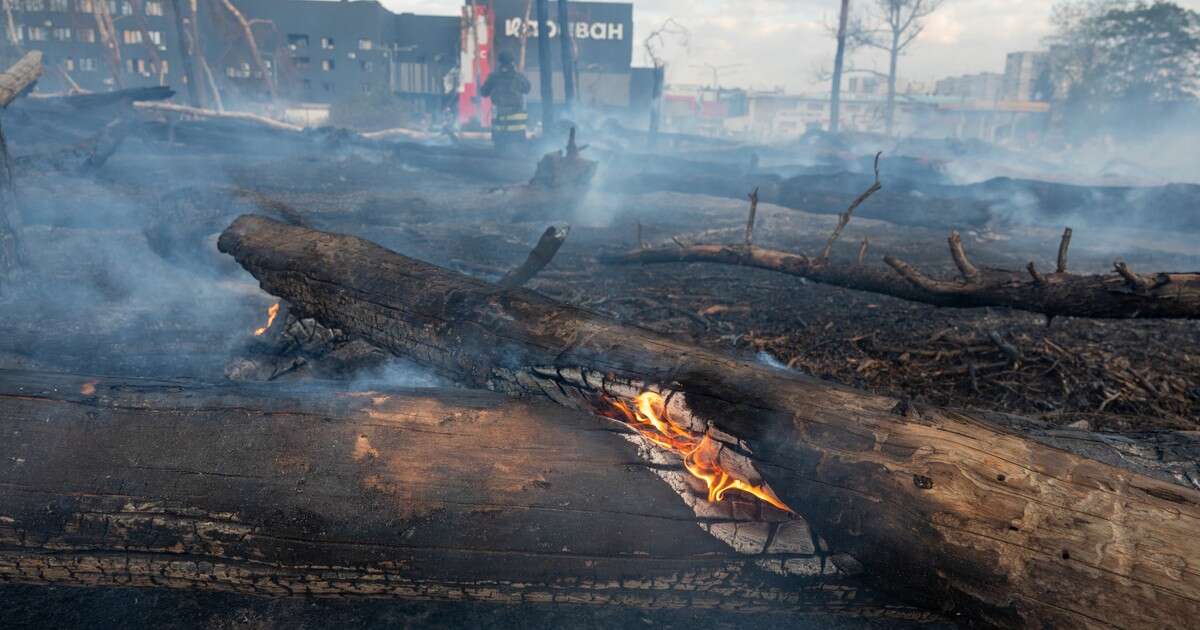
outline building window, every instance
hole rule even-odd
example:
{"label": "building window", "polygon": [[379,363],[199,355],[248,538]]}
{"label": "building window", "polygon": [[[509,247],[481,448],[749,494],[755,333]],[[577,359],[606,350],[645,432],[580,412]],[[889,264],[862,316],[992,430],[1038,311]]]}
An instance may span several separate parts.
{"label": "building window", "polygon": [[123,43],[128,45],[135,44],[141,44],[143,41],[143,35],[141,30],[125,30],[123,33]]}
{"label": "building window", "polygon": [[361,70],[365,72],[371,72],[373,69],[373,65],[371,61],[367,60],[361,60],[360,63]]}
{"label": "building window", "polygon": [[161,46],[163,38],[162,36],[162,32],[150,30],[152,31],[146,31],[146,35],[153,44]]}
{"label": "building window", "polygon": [[301,82],[302,87],[306,90],[311,90],[312,86],[312,83],[310,79],[302,79]]}
{"label": "building window", "polygon": [[326,92],[330,92],[334,91],[334,84],[330,82],[322,82],[322,87]]}
{"label": "building window", "polygon": [[310,68],[311,64],[309,57],[295,57],[294,60],[295,67],[298,69],[306,70]]}
{"label": "building window", "polygon": [[58,27],[53,29],[52,34],[53,39],[59,41],[69,41],[71,38],[71,29],[64,27]]}
{"label": "building window", "polygon": [[371,85],[369,84],[362,84],[362,92],[365,94],[370,94],[371,92]]}
{"label": "building window", "polygon": [[321,65],[322,70],[328,72],[334,70],[334,61],[331,59],[322,60]]}
{"label": "building window", "polygon": [[44,0],[25,0],[25,7],[27,11],[41,11],[45,10],[45,4]]}
{"label": "building window", "polygon": [[321,49],[331,50],[335,48],[334,42],[333,38],[327,37],[321,37]]}
{"label": "building window", "polygon": [[92,13],[94,12],[92,0],[78,0],[78,8],[79,12],[88,13]]}
{"label": "building window", "polygon": [[288,34],[287,39],[289,47],[292,50],[306,49],[309,43],[309,39],[307,35],[303,34]]}
{"label": "building window", "polygon": [[57,12],[65,12],[69,11],[69,0],[49,0],[49,10]]}
{"label": "building window", "polygon": [[64,70],[68,72],[74,71],[75,67],[74,60],[69,57],[63,60],[62,65]]}
{"label": "building window", "polygon": [[76,31],[78,41],[86,43],[95,43],[95,33],[94,29],[88,28],[83,28]]}
{"label": "building window", "polygon": [[95,71],[97,66],[96,65],[96,60],[93,58],[81,57],[78,61],[78,66],[80,71]]}
{"label": "building window", "polygon": [[47,29],[39,26],[28,26],[28,39],[31,41],[45,41],[47,38]]}
{"label": "building window", "polygon": [[145,3],[145,12],[147,16],[163,16],[164,14],[162,1],[151,0]]}
{"label": "building window", "polygon": [[373,42],[369,39],[359,39],[358,44],[358,48],[361,50],[371,50],[373,47]]}
{"label": "building window", "polygon": [[117,0],[107,0],[107,8],[110,15],[116,15],[118,9]]}
{"label": "building window", "polygon": [[132,3],[126,0],[121,3],[121,15],[126,16],[130,16],[134,14]]}

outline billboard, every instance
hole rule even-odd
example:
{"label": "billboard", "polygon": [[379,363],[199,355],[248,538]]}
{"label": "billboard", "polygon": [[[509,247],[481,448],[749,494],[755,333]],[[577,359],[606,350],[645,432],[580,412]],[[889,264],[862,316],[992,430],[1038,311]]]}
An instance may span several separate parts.
{"label": "billboard", "polygon": [[[633,42],[633,5],[628,3],[590,2],[570,2],[567,29],[575,41],[578,72],[631,72]],[[545,32],[551,40],[551,56],[556,68],[560,62],[560,37],[563,29],[558,20],[558,0],[549,0],[550,15],[545,28],[537,21],[536,0],[490,0],[494,10],[495,51],[510,50],[520,59],[522,46],[526,49],[525,68],[536,68],[538,64],[537,39]]]}

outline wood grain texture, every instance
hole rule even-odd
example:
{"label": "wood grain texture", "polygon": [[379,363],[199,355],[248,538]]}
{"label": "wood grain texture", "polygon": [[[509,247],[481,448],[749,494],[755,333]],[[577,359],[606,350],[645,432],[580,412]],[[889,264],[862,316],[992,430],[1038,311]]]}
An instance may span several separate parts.
{"label": "wood grain texture", "polygon": [[[485,392],[438,390],[352,393],[321,386],[207,385],[185,381],[142,380],[0,371],[0,563],[0,581],[90,586],[124,585],[241,592],[268,596],[385,597],[513,602],[568,602],[650,607],[694,607],[743,611],[774,610],[929,619],[932,615],[883,600],[844,575],[811,547],[742,555],[704,530],[689,507],[641,460],[617,424],[544,403],[528,404]],[[787,562],[812,566],[812,574],[784,577],[762,567]]]}
{"label": "wood grain texture", "polygon": [[728,448],[748,457],[777,494],[802,516],[845,569],[913,602],[985,625],[1003,627],[1188,627],[1200,614],[1200,492],[1046,446],[959,412],[908,405],[716,352],[559,303],[527,290],[506,290],[394,253],[359,238],[303,229],[244,215],[224,232],[218,245],[254,274],[266,291],[286,300],[292,309],[413,359],[463,383],[518,395],[543,395],[568,406],[597,409],[608,398],[626,398],[647,387],[665,393],[677,413],[732,438]]}

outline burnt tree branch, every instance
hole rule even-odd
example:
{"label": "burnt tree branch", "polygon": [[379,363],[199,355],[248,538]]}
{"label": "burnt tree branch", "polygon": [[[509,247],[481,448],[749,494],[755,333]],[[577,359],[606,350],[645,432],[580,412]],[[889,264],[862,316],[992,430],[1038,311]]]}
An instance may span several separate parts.
{"label": "burnt tree branch", "polygon": [[570,227],[566,226],[561,228],[550,226],[546,230],[523,263],[510,271],[496,283],[500,286],[506,288],[513,288],[524,286],[551,262],[569,235]]}
{"label": "burnt tree branch", "polygon": [[950,238],[951,253],[965,281],[940,280],[931,277],[900,259],[890,256],[883,258],[893,272],[871,266],[826,263],[808,256],[757,247],[747,249],[737,245],[699,244],[683,247],[642,249],[620,254],[601,256],[600,261],[610,264],[714,263],[761,268],[845,288],[882,294],[934,306],[955,308],[1004,307],[1056,316],[1123,319],[1136,318],[1200,319],[1200,272],[1156,273],[1153,280],[1131,272],[1121,263],[1116,266],[1117,273],[1105,275],[1035,272],[975,267],[962,250],[961,239],[952,234]]}

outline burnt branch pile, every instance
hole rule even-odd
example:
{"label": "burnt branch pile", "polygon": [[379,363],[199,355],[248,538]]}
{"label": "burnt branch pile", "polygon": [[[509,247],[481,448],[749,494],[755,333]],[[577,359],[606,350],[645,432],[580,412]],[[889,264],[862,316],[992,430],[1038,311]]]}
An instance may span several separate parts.
{"label": "burnt branch pile", "polygon": [[631,403],[641,392],[656,391],[674,416],[712,437],[747,482],[767,484],[849,568],[872,585],[919,604],[966,615],[990,625],[1084,627],[1103,621],[1117,626],[1178,625],[1200,613],[1200,579],[1184,568],[1200,561],[1200,548],[1194,542],[1195,521],[1200,518],[1200,492],[1045,446],[961,413],[913,405],[819,382],[612,321],[523,290],[506,290],[404,257],[357,238],[323,233],[249,216],[239,218],[220,238],[219,246],[253,274],[265,290],[286,300],[292,309],[430,367],[457,382],[514,394],[545,396],[566,406],[604,414],[615,400]]}

